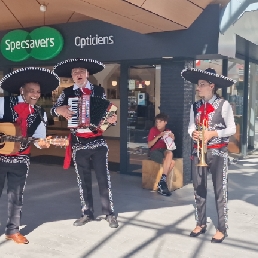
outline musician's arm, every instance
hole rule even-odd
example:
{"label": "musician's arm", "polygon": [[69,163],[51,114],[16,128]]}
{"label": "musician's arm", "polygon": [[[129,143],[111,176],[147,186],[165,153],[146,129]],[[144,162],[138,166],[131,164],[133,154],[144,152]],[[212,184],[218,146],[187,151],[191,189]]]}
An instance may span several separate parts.
{"label": "musician's arm", "polygon": [[2,119],[4,115],[4,97],[0,97],[0,119]]}
{"label": "musician's arm", "polygon": [[[32,137],[37,138],[45,139],[46,137],[46,127],[43,121],[41,121],[41,122],[35,131]],[[43,117],[46,124],[47,120],[47,116],[45,111],[44,113],[44,117]],[[38,142],[34,142],[34,145],[38,148],[40,148],[38,144],[36,143]]]}
{"label": "musician's arm", "polygon": [[223,117],[225,122],[226,128],[221,130],[217,130],[218,136],[219,137],[228,137],[235,134],[236,132],[236,126],[235,124],[233,111],[231,106],[228,101],[225,101],[222,107],[222,117]]}
{"label": "musician's arm", "polygon": [[61,116],[56,112],[56,108],[61,106],[65,105],[65,101],[66,97],[64,91],[63,91],[58,98],[56,102],[50,110],[50,114],[54,117]]}
{"label": "musician's arm", "polygon": [[[103,87],[103,98],[106,99],[105,89]],[[110,126],[115,126],[117,124],[117,120],[115,123],[110,124]]]}

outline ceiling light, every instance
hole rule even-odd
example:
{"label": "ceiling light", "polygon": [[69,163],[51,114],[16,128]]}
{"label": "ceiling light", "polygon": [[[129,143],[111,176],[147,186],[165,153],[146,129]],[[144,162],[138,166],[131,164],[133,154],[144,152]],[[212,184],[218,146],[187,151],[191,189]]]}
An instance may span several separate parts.
{"label": "ceiling light", "polygon": [[161,57],[164,59],[173,59],[173,57]]}
{"label": "ceiling light", "polygon": [[148,86],[150,85],[150,81],[145,81],[145,85]]}
{"label": "ceiling light", "polygon": [[46,12],[46,8],[47,9],[46,5],[42,5],[44,4],[40,5],[40,11],[42,12]]}
{"label": "ceiling light", "polygon": [[112,81],[112,85],[113,87],[117,86],[117,81]]}

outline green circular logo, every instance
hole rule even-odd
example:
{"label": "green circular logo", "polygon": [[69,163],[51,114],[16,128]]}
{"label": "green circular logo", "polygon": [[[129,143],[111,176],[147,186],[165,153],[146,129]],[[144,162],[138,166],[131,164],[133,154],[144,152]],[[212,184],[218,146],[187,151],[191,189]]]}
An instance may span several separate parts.
{"label": "green circular logo", "polygon": [[12,61],[17,62],[25,60],[31,56],[32,57],[39,60],[47,60],[51,59],[59,54],[63,48],[64,42],[62,35],[56,29],[49,27],[46,26],[35,29],[30,33],[22,30],[15,30],[8,33],[2,38],[1,43],[1,51],[4,57]]}
{"label": "green circular logo", "polygon": [[30,55],[27,50],[29,48],[29,44],[27,43],[29,35],[29,33],[25,31],[21,30],[15,30],[8,33],[2,38],[1,45],[1,50],[4,57],[9,60],[16,62],[22,61],[27,59]]}

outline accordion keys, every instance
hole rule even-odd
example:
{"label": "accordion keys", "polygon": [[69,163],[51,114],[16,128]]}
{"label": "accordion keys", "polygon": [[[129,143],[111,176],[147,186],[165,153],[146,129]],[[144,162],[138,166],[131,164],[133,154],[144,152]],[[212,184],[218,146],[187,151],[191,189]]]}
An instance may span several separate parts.
{"label": "accordion keys", "polygon": [[70,110],[74,112],[74,113],[70,119],[68,119],[68,128],[77,128],[79,124],[78,115],[79,98],[77,97],[73,97],[75,98],[69,98],[68,101],[68,105],[70,106]]}
{"label": "accordion keys", "polygon": [[113,114],[117,112],[117,107],[111,103],[107,100],[101,97],[95,97],[87,95],[83,95],[79,97],[68,98],[68,105],[70,106],[70,110],[74,112],[72,118],[68,120],[68,128],[78,128],[77,131],[80,132],[92,132],[97,130],[106,131],[110,125],[107,121],[107,118]]}

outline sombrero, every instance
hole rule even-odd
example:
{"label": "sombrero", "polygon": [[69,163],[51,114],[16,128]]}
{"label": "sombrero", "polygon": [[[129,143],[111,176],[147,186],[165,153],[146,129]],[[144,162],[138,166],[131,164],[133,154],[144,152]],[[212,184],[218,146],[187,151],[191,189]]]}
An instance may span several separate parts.
{"label": "sombrero", "polygon": [[59,77],[53,72],[48,69],[44,68],[36,67],[28,67],[24,68],[18,69],[6,75],[1,79],[0,84],[1,88],[6,91],[10,93],[19,94],[20,90],[21,87],[26,83],[34,82],[39,83],[41,92],[43,94],[49,93],[54,90],[59,86],[60,82]]}
{"label": "sombrero", "polygon": [[98,61],[91,59],[85,59],[78,58],[74,59],[69,59],[59,63],[58,64],[54,66],[53,71],[60,77],[71,77],[71,75],[72,69],[77,68],[82,68],[87,69],[87,70],[91,76],[92,75],[95,74],[101,71],[105,68],[105,65],[102,63]]}
{"label": "sombrero", "polygon": [[193,68],[187,68],[183,70],[182,69],[181,75],[185,80],[195,84],[198,84],[199,79],[200,80],[204,80],[213,83],[219,88],[229,87],[233,85],[236,81],[232,79],[222,75],[217,74],[215,70],[211,68],[209,68],[204,71],[199,69]]}

